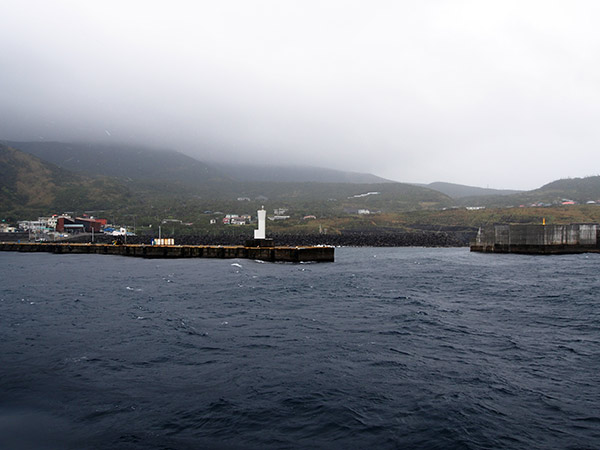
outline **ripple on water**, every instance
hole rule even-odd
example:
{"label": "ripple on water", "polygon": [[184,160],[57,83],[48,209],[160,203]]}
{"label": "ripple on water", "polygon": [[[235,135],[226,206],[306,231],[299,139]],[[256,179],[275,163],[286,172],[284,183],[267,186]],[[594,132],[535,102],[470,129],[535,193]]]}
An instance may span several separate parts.
{"label": "ripple on water", "polygon": [[[42,437],[62,448],[444,448],[595,448],[600,439],[600,386],[597,381],[600,347],[597,296],[600,286],[594,257],[538,258],[471,254],[465,249],[362,249],[338,248],[335,264],[294,265],[222,260],[142,260],[92,255],[0,254],[0,390],[0,447],[5,448],[43,428]],[[44,448],[41,440],[29,446]]]}

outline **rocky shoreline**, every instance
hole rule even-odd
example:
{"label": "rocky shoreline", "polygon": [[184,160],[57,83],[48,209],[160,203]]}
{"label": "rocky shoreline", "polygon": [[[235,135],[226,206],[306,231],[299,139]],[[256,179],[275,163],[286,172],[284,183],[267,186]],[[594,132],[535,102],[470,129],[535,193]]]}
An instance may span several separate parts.
{"label": "rocky shoreline", "polygon": [[[416,232],[357,232],[347,231],[340,234],[270,234],[269,237],[273,239],[275,245],[288,246],[328,245],[335,246],[374,247],[407,247],[412,246],[435,247],[461,247],[469,245],[469,241],[473,236],[469,233],[420,231]],[[210,234],[212,235],[182,236],[175,236],[175,243],[181,245],[243,245],[248,237],[244,236],[227,234]],[[131,236],[126,238],[128,244],[151,244],[152,236]],[[95,235],[94,242],[100,243],[110,243],[116,240],[115,236]],[[90,242],[90,235],[79,235],[71,237],[68,242]]]}

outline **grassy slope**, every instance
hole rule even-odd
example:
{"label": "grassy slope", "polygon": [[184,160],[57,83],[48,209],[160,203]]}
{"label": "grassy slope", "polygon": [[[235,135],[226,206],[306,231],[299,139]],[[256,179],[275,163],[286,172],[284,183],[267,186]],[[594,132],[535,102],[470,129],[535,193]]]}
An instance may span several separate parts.
{"label": "grassy slope", "polygon": [[[274,208],[288,208],[288,214],[296,218],[308,215],[315,215],[321,217],[332,217],[345,216],[361,209],[368,209],[372,211],[396,212],[447,206],[450,202],[449,198],[434,191],[397,183],[372,184],[364,185],[337,183],[282,183],[234,182],[213,184],[202,189],[175,182],[133,182],[128,185],[143,205],[130,213],[151,214],[158,218],[175,218],[187,221],[197,221],[205,210],[218,211],[225,213],[253,214],[264,204],[271,215]],[[353,196],[377,191],[380,194],[361,197]],[[247,198],[251,200],[238,201],[237,198]]]}
{"label": "grassy slope", "polygon": [[419,212],[404,213],[397,216],[399,222],[411,226],[422,224],[427,224],[444,227],[460,226],[465,227],[476,227],[498,223],[508,223],[541,224],[544,217],[548,224],[554,223],[559,224],[600,222],[600,205],[577,205],[573,206],[540,207],[526,208],[499,208],[470,211],[463,209],[455,209],[443,211]]}
{"label": "grassy slope", "polygon": [[[442,211],[428,210],[366,215],[341,215],[319,216],[315,219],[303,220],[301,216],[294,215],[286,221],[267,222],[268,232],[281,233],[308,233],[315,234],[325,230],[330,234],[337,234],[346,231],[365,232],[363,233],[378,232],[385,233],[397,231],[449,231],[473,233],[481,226],[497,223],[514,223],[541,224],[544,217],[548,224],[588,223],[592,222],[600,223],[600,206],[581,205],[575,206],[536,208],[491,209],[475,211],[468,211],[464,209],[457,209]],[[201,214],[193,220],[193,225],[189,226],[173,224],[163,227],[165,235],[216,233],[240,234],[251,236],[255,224],[240,227],[226,226],[221,224],[209,225],[209,220],[214,217],[221,218],[212,214]],[[159,223],[158,218],[137,216],[137,225],[152,223],[155,230]]]}
{"label": "grassy slope", "polygon": [[461,198],[456,204],[465,205],[495,207],[502,207],[528,205],[539,202],[553,204],[558,204],[564,199],[569,199],[580,203],[584,203],[591,200],[596,201],[600,201],[600,176],[591,176],[593,177],[566,179],[554,181],[534,190],[506,196],[489,196],[469,197]]}
{"label": "grassy slope", "polygon": [[130,200],[128,190],[120,183],[112,179],[101,177],[87,177],[72,173],[48,163],[28,154],[0,144],[0,211],[4,217],[32,218],[38,215],[68,210],[103,209],[121,206]]}

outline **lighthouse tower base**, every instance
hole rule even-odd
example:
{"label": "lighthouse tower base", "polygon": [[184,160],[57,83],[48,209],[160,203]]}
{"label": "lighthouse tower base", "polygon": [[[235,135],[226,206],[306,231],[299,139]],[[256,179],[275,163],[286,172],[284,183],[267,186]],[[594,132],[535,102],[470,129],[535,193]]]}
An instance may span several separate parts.
{"label": "lighthouse tower base", "polygon": [[249,239],[245,241],[245,247],[274,247],[274,244],[273,239]]}

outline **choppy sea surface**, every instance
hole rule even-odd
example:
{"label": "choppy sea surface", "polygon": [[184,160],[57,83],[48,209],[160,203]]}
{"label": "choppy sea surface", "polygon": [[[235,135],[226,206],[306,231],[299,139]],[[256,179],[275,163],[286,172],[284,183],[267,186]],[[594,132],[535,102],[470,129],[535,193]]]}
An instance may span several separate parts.
{"label": "choppy sea surface", "polygon": [[245,260],[146,260],[115,256],[0,253],[0,448],[13,449],[127,449],[266,448],[585,449],[600,448],[600,255],[533,256],[476,254],[464,249],[384,248],[338,248],[334,264],[276,264]]}

